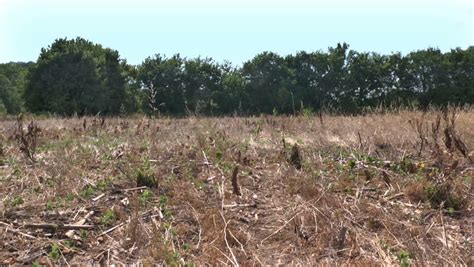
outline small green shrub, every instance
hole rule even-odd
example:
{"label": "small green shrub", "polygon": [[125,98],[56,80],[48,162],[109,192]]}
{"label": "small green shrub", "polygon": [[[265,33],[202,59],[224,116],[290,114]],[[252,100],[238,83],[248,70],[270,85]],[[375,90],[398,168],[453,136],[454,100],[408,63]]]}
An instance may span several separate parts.
{"label": "small green shrub", "polygon": [[55,262],[57,262],[59,260],[60,256],[61,255],[60,250],[58,245],[54,243],[51,247],[51,251],[48,254],[49,257]]}
{"label": "small green shrub", "polygon": [[67,247],[72,248],[76,247],[76,244],[74,240],[65,240],[64,243]]}
{"label": "small green shrub", "polygon": [[407,157],[402,157],[404,158],[400,161],[400,165],[399,166],[401,171],[405,172],[406,173],[416,173],[417,169],[417,167],[415,163],[409,158]]}
{"label": "small green shrub", "polygon": [[75,197],[74,194],[70,193],[68,193],[68,195],[66,197],[66,201],[71,202],[73,201]]}
{"label": "small green shrub", "polygon": [[47,210],[53,210],[55,207],[55,205],[53,201],[49,200],[46,205]]}
{"label": "small green shrub", "polygon": [[350,159],[348,162],[348,165],[350,169],[354,169],[356,166],[356,161],[354,159]]}
{"label": "small green shrub", "polygon": [[463,209],[466,203],[465,199],[461,197],[454,195],[449,185],[448,184],[432,185],[431,184],[426,187],[424,191],[426,199],[430,202],[432,208],[440,208],[442,204],[444,209],[445,208],[452,211],[450,214],[454,214],[454,211],[459,211]]}
{"label": "small green shrub", "polygon": [[142,165],[138,170],[136,173],[136,182],[137,186],[146,186],[152,188],[157,187],[158,183],[151,170],[151,165],[148,157],[145,157],[145,158]]}
{"label": "small green shrub", "polygon": [[148,202],[150,198],[152,198],[154,194],[153,193],[153,192],[147,189],[145,189],[139,197],[139,200],[140,204],[144,206]]}
{"label": "small green shrub", "polygon": [[99,180],[96,185],[96,189],[100,190],[101,191],[105,190],[106,188],[107,190],[108,185],[108,181],[105,179],[101,179],[103,180]]}
{"label": "small green shrub", "polygon": [[95,191],[93,187],[89,185],[79,194],[83,197],[86,198],[90,198],[94,195]]}
{"label": "small green shrub", "polygon": [[104,226],[108,226],[112,224],[116,221],[117,218],[116,213],[114,209],[109,209],[103,214],[101,218],[101,222]]}
{"label": "small green shrub", "polygon": [[312,117],[314,115],[314,111],[313,108],[309,107],[307,107],[302,110],[302,115],[305,117]]}
{"label": "small green shrub", "polygon": [[410,266],[410,262],[411,256],[409,252],[403,250],[399,252],[397,256],[398,259],[401,267],[406,267]]}
{"label": "small green shrub", "polygon": [[14,197],[11,201],[11,204],[13,207],[16,206],[23,204],[24,202],[23,198],[19,196]]}
{"label": "small green shrub", "polygon": [[136,180],[137,186],[146,186],[152,188],[157,187],[158,184],[156,179],[153,175],[143,171],[144,170],[139,170],[138,172],[137,170]]}
{"label": "small green shrub", "polygon": [[88,234],[86,230],[81,230],[79,236],[80,234],[80,238],[83,240],[85,240],[88,236]]}
{"label": "small green shrub", "polygon": [[297,144],[294,144],[292,148],[289,161],[296,169],[301,170],[302,166],[302,160],[301,153]]}
{"label": "small green shrub", "polygon": [[274,107],[272,111],[273,116],[278,116],[279,113],[276,107]]}

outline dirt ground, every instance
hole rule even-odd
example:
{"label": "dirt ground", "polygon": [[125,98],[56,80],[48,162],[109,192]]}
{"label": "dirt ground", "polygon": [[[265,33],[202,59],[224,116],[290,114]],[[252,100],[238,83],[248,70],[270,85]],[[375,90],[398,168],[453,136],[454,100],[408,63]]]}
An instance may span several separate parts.
{"label": "dirt ground", "polygon": [[420,113],[404,111],[388,114],[346,117],[326,115],[289,117],[215,118],[105,118],[33,119],[26,116],[21,120],[7,119],[0,121],[0,264],[69,265],[109,264],[224,265],[305,265],[328,264],[389,265],[456,265],[473,266],[473,243],[474,109],[460,111]]}

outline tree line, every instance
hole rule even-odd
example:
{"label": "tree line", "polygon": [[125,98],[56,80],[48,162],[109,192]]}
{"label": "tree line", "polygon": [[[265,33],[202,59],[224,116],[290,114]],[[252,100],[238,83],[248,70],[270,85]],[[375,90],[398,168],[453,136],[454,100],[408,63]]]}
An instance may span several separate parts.
{"label": "tree line", "polygon": [[461,105],[474,103],[474,45],[465,49],[457,48],[444,53],[434,47],[405,54],[397,53],[386,55],[370,52],[358,52],[350,49],[346,43],[338,44],[327,51],[307,52],[303,51],[283,57],[273,52],[260,53],[240,67],[233,66],[230,62],[219,63],[210,58],[183,58],[178,54],[168,57],[158,54],[147,58],[139,65],[128,64],[117,51],[81,38],[71,39],[58,39],[47,48],[43,48],[36,62],[0,64],[0,114],[16,114],[22,112],[29,112],[37,114],[80,115],[94,115],[98,113],[109,115],[141,113],[180,116],[188,114],[215,115],[295,114],[305,112],[315,112],[325,109],[347,114],[356,114],[377,107],[415,107],[422,108],[432,105],[442,106],[450,104]]}

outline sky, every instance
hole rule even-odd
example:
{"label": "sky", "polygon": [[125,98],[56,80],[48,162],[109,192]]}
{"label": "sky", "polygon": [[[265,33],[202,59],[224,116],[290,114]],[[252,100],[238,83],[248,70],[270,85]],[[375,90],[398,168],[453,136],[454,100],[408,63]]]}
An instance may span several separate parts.
{"label": "sky", "polygon": [[393,52],[407,53],[421,49],[432,47],[447,51],[457,47],[466,48],[474,43],[474,0],[281,0],[117,0],[0,0],[0,62],[21,61],[36,61],[42,48],[47,48],[55,39],[81,37],[119,51],[122,58],[133,64],[140,64],[145,58],[158,53],[170,56],[177,53],[184,57],[211,57],[219,62],[227,60],[238,66],[264,51],[273,51],[283,56],[300,51],[324,51],[340,42],[347,42],[351,49],[389,54]]}

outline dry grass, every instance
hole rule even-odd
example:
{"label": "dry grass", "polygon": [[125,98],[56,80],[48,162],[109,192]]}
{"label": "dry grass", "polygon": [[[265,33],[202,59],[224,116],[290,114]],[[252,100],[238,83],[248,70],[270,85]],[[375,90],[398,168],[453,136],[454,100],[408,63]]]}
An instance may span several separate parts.
{"label": "dry grass", "polygon": [[[35,122],[38,127],[35,149],[24,150],[24,141],[18,139],[18,125],[16,120],[0,121],[0,196],[2,203],[0,218],[0,264],[84,264],[101,263],[195,265],[358,264],[472,265],[474,153],[474,110],[463,110],[456,113],[454,129],[449,130],[450,136],[442,132],[451,125],[437,112],[420,113],[410,112],[352,117],[333,116],[311,117],[207,118],[192,117],[184,119],[111,118],[43,119]],[[467,154],[447,144],[449,136],[457,138],[470,150]],[[91,226],[95,229],[66,230],[63,225]],[[28,224],[55,224],[53,228],[31,228]]]}

